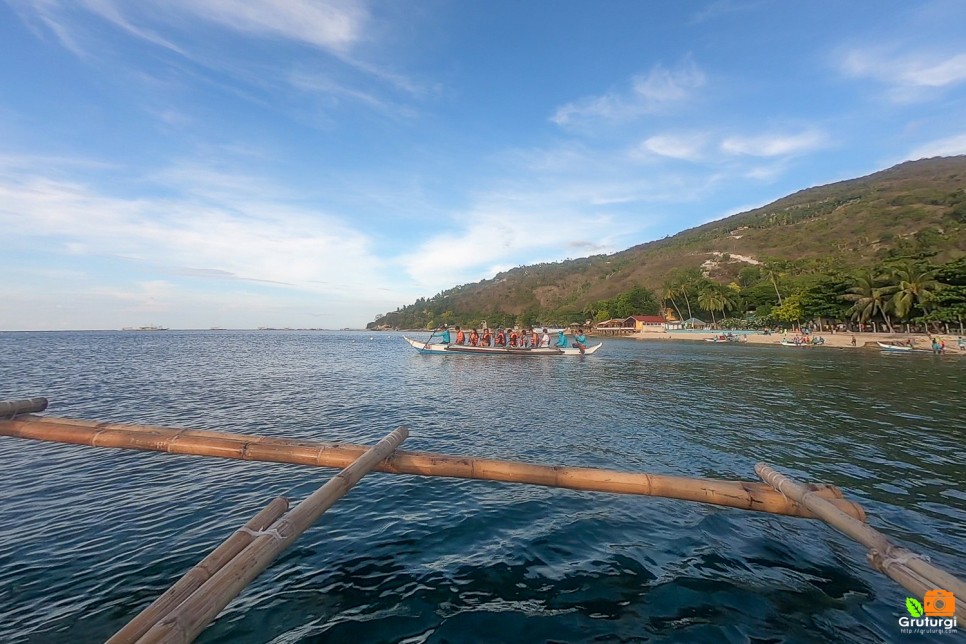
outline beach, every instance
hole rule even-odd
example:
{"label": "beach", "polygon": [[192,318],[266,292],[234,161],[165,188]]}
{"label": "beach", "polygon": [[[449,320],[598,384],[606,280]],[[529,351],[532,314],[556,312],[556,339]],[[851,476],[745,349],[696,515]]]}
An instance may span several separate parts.
{"label": "beach", "polygon": [[[809,338],[824,337],[824,344],[809,345],[809,348],[824,349],[831,348],[857,350],[881,350],[877,342],[906,344],[911,339],[915,348],[931,350],[932,336],[946,342],[944,355],[955,355],[966,356],[966,351],[962,351],[957,348],[958,334],[939,334],[931,336],[923,334],[859,332],[854,334],[847,332],[827,333],[813,333]],[[703,332],[659,332],[645,331],[626,336],[633,339],[649,341],[692,341],[703,342],[714,337],[729,334],[728,329]],[[760,333],[739,335],[741,343],[769,345],[779,344],[782,340],[792,341],[802,335],[791,332],[783,334],[773,333],[767,335]],[[855,337],[855,346],[851,345],[853,336]]]}

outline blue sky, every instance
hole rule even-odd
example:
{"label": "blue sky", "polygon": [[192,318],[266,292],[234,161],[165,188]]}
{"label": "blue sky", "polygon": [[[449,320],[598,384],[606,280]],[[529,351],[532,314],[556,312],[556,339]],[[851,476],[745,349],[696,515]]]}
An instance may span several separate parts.
{"label": "blue sky", "polygon": [[966,3],[959,0],[800,2],[722,0],[709,2],[437,1],[393,2],[281,0],[0,0],[0,319],[0,330],[107,329],[158,323],[175,328],[362,327],[378,314],[515,266],[613,252],[770,202],[797,190],[870,173],[909,159],[966,153]]}

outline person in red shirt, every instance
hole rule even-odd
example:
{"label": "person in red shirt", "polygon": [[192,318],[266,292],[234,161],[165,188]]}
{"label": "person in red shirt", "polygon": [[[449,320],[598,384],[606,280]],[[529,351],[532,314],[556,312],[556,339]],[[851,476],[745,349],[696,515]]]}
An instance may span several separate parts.
{"label": "person in red shirt", "polygon": [[498,328],[495,338],[495,345],[498,347],[506,347],[506,336],[502,328]]}
{"label": "person in red shirt", "polygon": [[510,338],[509,347],[517,347],[518,345],[519,336],[516,330],[514,329],[510,331]]}
{"label": "person in red shirt", "polygon": [[481,345],[488,348],[491,344],[491,334],[489,328],[484,328],[481,340]]}
{"label": "person in red shirt", "polygon": [[455,328],[457,332],[456,335],[456,345],[463,345],[465,342],[465,334],[458,325]]}
{"label": "person in red shirt", "polygon": [[478,330],[474,329],[470,335],[470,345],[475,347],[479,345],[480,336],[479,335]]}

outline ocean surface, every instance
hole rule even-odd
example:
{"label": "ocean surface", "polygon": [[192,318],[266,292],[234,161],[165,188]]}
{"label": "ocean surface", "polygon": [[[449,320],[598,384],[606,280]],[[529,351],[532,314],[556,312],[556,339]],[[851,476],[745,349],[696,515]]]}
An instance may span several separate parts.
{"label": "ocean surface", "polygon": [[[0,333],[0,400],[48,397],[50,416],[211,429],[284,437],[372,444],[401,424],[412,432],[402,449],[677,475],[755,481],[754,463],[763,461],[801,481],[834,483],[866,508],[871,525],[961,578],[966,574],[966,359],[839,350],[612,339],[595,356],[536,359],[419,355],[396,333],[261,331]],[[650,497],[569,491],[535,486],[372,473],[368,476],[245,590],[200,637],[200,642],[589,642],[663,641],[720,642],[905,642],[898,625],[907,592],[867,564],[863,548],[820,522]],[[0,642],[100,642],[110,636],[274,497],[284,495],[299,501],[334,475],[331,469],[0,439]],[[963,626],[942,641],[963,641]]]}

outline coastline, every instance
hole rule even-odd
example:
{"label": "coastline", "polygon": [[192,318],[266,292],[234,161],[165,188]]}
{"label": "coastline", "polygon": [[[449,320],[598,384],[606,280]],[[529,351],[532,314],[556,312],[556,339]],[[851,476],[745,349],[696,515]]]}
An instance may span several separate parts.
{"label": "coastline", "polygon": [[[807,348],[822,349],[832,348],[854,350],[881,350],[876,342],[905,342],[912,338],[915,348],[931,350],[930,336],[923,334],[889,333],[875,333],[867,332],[855,333],[856,345],[852,346],[851,341],[853,334],[848,332],[833,333],[815,333],[813,337],[821,336],[825,340],[824,344],[807,346]],[[650,341],[670,341],[701,342],[719,335],[728,334],[728,330],[721,330],[698,333],[653,332],[645,331],[635,333],[624,337],[637,340]],[[744,335],[741,344],[774,345],[779,343],[784,339],[791,341],[797,334],[789,332],[785,334],[776,334],[764,335],[760,333]],[[966,356],[966,351],[961,351],[957,348],[958,334],[937,334],[933,336],[946,343],[944,355],[953,355]]]}

